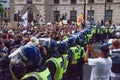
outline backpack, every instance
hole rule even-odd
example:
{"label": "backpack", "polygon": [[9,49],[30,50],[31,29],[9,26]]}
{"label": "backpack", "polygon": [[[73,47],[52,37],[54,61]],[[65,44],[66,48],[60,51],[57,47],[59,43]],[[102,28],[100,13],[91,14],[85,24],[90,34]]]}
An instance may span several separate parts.
{"label": "backpack", "polygon": [[112,51],[111,60],[112,58],[112,68],[111,69],[113,73],[120,73],[120,50],[118,51]]}

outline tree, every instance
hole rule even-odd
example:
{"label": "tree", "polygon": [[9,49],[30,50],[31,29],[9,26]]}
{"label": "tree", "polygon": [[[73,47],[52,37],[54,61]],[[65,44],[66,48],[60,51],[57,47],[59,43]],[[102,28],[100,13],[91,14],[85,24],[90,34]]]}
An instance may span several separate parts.
{"label": "tree", "polygon": [[3,13],[4,11],[3,5],[1,3],[0,5],[0,13]]}

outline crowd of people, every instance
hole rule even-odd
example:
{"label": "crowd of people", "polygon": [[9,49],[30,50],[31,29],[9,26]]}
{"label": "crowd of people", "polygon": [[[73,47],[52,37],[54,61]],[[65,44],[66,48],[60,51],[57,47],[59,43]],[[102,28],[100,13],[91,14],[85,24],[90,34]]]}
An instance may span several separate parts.
{"label": "crowd of people", "polygon": [[[0,29],[0,71],[1,69],[0,76],[0,80],[83,80],[83,67],[84,63],[88,63],[92,68],[91,79],[89,80],[109,80],[111,77],[111,80],[119,80],[120,71],[119,69],[120,61],[119,54],[115,55],[112,54],[120,52],[120,30],[117,30],[113,27],[107,27],[101,28],[101,26],[91,26],[84,28],[80,28],[82,27],[73,24],[71,25],[67,25],[59,26],[56,24],[52,24],[50,25],[46,25],[38,27],[38,26],[19,27],[12,29],[10,29],[2,27]],[[98,54],[94,50],[94,43],[95,43],[97,42],[104,45],[102,45]],[[103,44],[107,39],[112,39],[111,43],[109,43]],[[91,56],[93,57],[95,58],[91,58]],[[117,69],[119,70],[114,70]]]}

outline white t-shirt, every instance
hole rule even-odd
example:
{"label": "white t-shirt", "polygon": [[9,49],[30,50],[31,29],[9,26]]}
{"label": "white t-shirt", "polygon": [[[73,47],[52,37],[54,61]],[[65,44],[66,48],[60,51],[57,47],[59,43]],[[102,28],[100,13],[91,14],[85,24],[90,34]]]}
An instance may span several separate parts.
{"label": "white t-shirt", "polygon": [[100,58],[93,58],[95,59],[91,58],[87,61],[89,62],[88,63],[91,67],[92,65],[91,78],[90,80],[109,80],[111,68],[112,66],[112,61],[110,57],[106,58],[102,58],[98,57]]}

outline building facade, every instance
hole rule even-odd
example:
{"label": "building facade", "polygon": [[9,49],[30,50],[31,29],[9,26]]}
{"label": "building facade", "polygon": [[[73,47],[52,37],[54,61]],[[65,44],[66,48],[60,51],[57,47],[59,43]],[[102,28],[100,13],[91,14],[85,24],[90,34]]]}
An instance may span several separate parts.
{"label": "building facade", "polygon": [[[39,14],[44,20],[45,18],[45,22],[54,21],[58,21],[60,18],[65,19],[69,19],[73,21],[75,21],[77,20],[77,16],[81,14],[81,13],[84,14],[85,12],[85,18],[86,20],[95,21],[99,21],[103,19],[104,20],[111,20],[115,23],[120,24],[120,0],[10,0],[10,5],[11,15],[10,13],[11,18],[9,19],[14,20],[14,16],[15,16],[14,14],[20,13],[18,14],[22,15],[27,11],[29,12],[28,17],[30,17],[30,19],[37,19]],[[86,2],[86,7],[85,5]]]}
{"label": "building facade", "polygon": [[9,2],[10,4],[9,0],[0,0],[0,4],[2,4],[4,9],[4,12],[0,13],[0,21],[4,21],[2,20],[6,21],[9,21],[10,19],[10,6]]}

